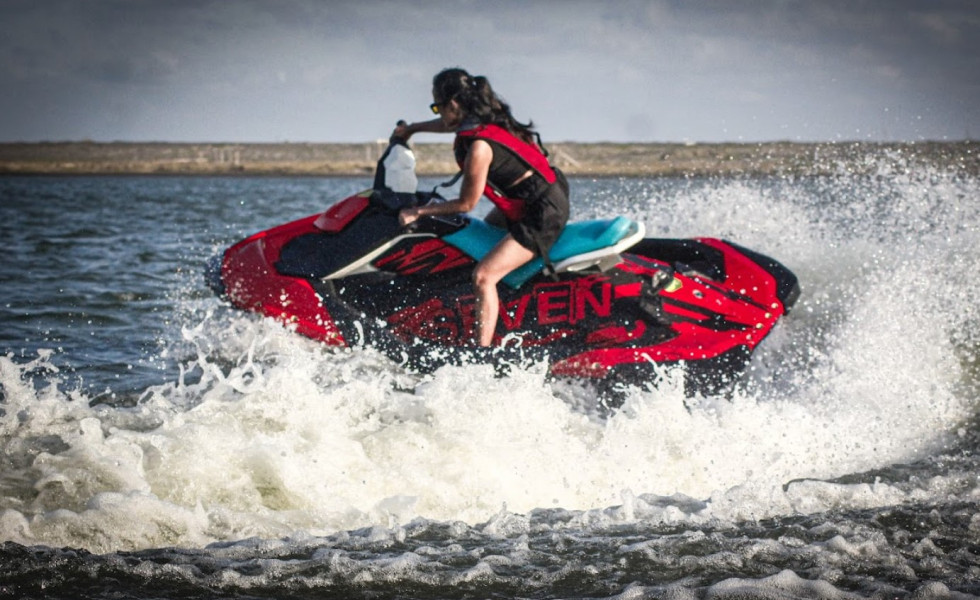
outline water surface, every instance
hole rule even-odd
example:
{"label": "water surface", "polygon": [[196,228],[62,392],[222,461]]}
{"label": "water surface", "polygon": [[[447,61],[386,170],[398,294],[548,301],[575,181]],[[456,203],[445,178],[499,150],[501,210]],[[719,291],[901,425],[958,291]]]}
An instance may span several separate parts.
{"label": "water surface", "polygon": [[652,237],[724,237],[780,259],[801,278],[803,297],[753,358],[750,370],[732,397],[685,397],[679,374],[666,371],[657,386],[626,388],[623,408],[604,419],[595,413],[589,388],[549,381],[541,364],[500,379],[486,366],[445,368],[427,376],[406,372],[369,348],[330,349],[220,303],[206,288],[201,273],[207,257],[256,230],[316,212],[371,184],[367,178],[0,178],[0,235],[8,247],[0,269],[0,597],[439,597],[870,597],[966,597],[980,594],[980,450],[976,430],[980,376],[980,285],[980,208],[977,179],[889,160],[871,174],[811,178],[573,179],[573,219],[624,214],[643,221]]}

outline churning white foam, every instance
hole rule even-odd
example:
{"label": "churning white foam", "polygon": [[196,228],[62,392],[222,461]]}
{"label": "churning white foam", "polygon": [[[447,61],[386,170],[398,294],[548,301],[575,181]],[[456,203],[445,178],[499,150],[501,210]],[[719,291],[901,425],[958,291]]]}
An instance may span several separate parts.
{"label": "churning white foam", "polygon": [[[555,507],[583,511],[580,519],[729,520],[818,511],[842,506],[869,507],[977,490],[943,477],[910,486],[835,483],[822,480],[921,458],[951,442],[976,403],[962,394],[963,359],[977,343],[963,328],[978,323],[976,291],[964,290],[958,273],[979,268],[975,227],[962,227],[963,209],[947,210],[930,228],[920,227],[921,205],[935,206],[935,188],[903,187],[887,235],[841,232],[842,224],[820,218],[819,202],[790,188],[735,182],[695,189],[673,201],[678,216],[675,235],[709,234],[727,237],[781,259],[801,277],[804,296],[754,358],[747,382],[730,397],[685,397],[679,374],[665,369],[656,387],[627,388],[623,407],[605,419],[578,410],[537,364],[500,378],[487,366],[447,367],[425,377],[405,373],[370,349],[330,350],[256,317],[233,314],[210,300],[193,313],[179,344],[191,350],[179,379],[147,389],[135,407],[92,406],[81,391],[63,391],[47,355],[25,365],[0,356],[0,375],[5,397],[0,429],[5,467],[0,483],[0,539],[105,551],[166,545],[201,546],[211,541],[328,532],[377,524],[390,527],[417,517],[477,524],[501,513]],[[669,214],[640,207],[650,230],[669,229]],[[910,228],[921,234],[908,248],[897,245]]]}

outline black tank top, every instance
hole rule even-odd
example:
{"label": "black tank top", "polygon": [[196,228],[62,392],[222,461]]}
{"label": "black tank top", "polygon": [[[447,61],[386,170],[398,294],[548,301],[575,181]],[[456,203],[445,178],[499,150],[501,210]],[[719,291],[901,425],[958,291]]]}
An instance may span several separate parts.
{"label": "black tank top", "polygon": [[[549,184],[523,161],[510,149],[494,141],[484,139],[491,147],[493,156],[488,173],[488,181],[493,187],[511,197],[526,200],[532,200],[548,188]],[[470,139],[457,145],[455,150],[457,162],[463,162],[474,139]],[[520,182],[516,186],[510,187],[513,182],[521,178],[529,169],[533,172],[532,176]]]}

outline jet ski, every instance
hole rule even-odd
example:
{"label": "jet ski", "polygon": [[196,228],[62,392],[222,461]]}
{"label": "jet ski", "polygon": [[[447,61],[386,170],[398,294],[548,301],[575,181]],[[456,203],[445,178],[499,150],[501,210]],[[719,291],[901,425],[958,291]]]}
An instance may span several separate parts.
{"label": "jet ski", "polygon": [[422,218],[406,228],[399,225],[398,213],[405,208],[446,200],[438,193],[414,190],[414,172],[394,174],[392,156],[401,156],[400,164],[415,167],[408,147],[395,139],[378,164],[373,188],[341,200],[323,212],[261,231],[232,245],[211,261],[206,275],[211,289],[234,306],[280,321],[303,335],[333,346],[373,346],[408,368],[426,372],[444,365],[477,360],[513,364],[516,359],[546,361],[552,376],[609,382],[641,383],[654,377],[654,365],[684,364],[691,390],[713,390],[739,376],[753,352],[800,295],[797,276],[773,259],[729,241],[714,238],[676,239],[646,238],[643,224],[623,216],[569,223],[550,253],[550,268],[538,257],[507,275],[499,286],[500,312],[492,349],[474,348],[475,302],[471,277],[474,266],[507,232],[466,214]]}

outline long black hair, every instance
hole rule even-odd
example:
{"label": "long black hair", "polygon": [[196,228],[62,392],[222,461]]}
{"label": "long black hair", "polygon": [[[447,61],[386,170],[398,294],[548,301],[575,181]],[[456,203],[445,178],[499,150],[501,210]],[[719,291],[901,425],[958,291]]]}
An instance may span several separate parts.
{"label": "long black hair", "polygon": [[437,101],[445,103],[456,99],[467,115],[477,118],[483,124],[494,124],[502,127],[511,133],[529,143],[534,143],[536,136],[532,122],[521,123],[514,118],[509,105],[496,95],[486,77],[470,75],[466,70],[459,68],[446,68],[433,78],[433,88]]}

